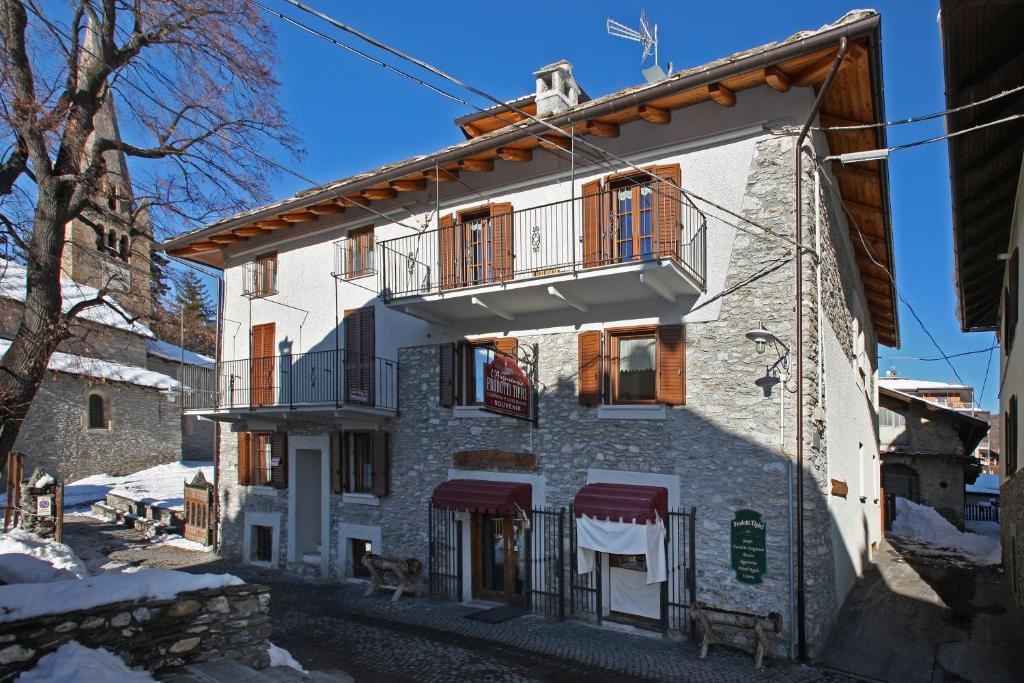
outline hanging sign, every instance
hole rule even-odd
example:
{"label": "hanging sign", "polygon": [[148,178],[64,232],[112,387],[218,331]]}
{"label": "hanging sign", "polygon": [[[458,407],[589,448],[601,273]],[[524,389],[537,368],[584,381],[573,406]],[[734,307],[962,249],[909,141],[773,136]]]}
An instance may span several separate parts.
{"label": "hanging sign", "polygon": [[758,512],[743,509],[736,512],[731,524],[731,564],[739,582],[750,584],[761,584],[766,568],[766,524]]}
{"label": "hanging sign", "polygon": [[492,361],[484,365],[484,407],[489,411],[518,418],[531,420],[531,388],[529,379],[513,358],[496,352]]}

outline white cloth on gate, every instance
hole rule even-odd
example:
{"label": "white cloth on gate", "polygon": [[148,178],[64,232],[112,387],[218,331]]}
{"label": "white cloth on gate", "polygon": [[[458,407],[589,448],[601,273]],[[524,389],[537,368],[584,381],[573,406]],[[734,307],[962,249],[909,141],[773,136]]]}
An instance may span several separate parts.
{"label": "white cloth on gate", "polygon": [[667,580],[667,569],[665,543],[665,528],[663,522],[659,517],[654,523],[639,524],[595,519],[584,515],[576,519],[577,565],[579,575],[594,571],[595,551],[612,554],[633,555],[645,555],[647,567],[647,585]]}

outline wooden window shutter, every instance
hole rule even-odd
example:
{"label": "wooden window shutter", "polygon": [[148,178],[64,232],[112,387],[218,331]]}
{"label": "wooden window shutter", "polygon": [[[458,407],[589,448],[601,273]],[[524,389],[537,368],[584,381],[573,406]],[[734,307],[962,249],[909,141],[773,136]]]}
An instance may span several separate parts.
{"label": "wooden window shutter", "polygon": [[490,210],[492,228],[493,276],[496,281],[506,281],[512,279],[514,271],[514,258],[513,207],[511,203],[497,203],[491,205]]}
{"label": "wooden window shutter", "polygon": [[657,399],[659,403],[670,405],[685,405],[685,326],[681,325],[662,325],[657,328],[656,338],[657,354],[656,364],[657,368]]}
{"label": "wooden window shutter", "polygon": [[1009,294],[1005,313],[1007,320],[1006,337],[1005,344],[1008,351],[1012,347],[1015,336],[1016,327],[1018,322],[1020,293],[1019,284],[1019,250],[1015,249],[1010,257],[1008,279],[1008,290]]}
{"label": "wooden window shutter", "polygon": [[333,431],[330,435],[331,463],[331,485],[333,493],[339,493],[343,492],[342,470],[343,462],[341,445],[342,433]]}
{"label": "wooden window shutter", "polygon": [[516,337],[505,337],[494,340],[496,350],[509,355],[515,357],[515,350],[518,342]]}
{"label": "wooden window shutter", "polygon": [[578,339],[578,392],[579,404],[587,406],[596,406],[601,404],[604,369],[601,331],[579,332]]}
{"label": "wooden window shutter", "polygon": [[603,259],[602,254],[603,232],[602,227],[603,223],[602,210],[604,199],[601,193],[601,184],[600,179],[583,184],[582,189],[583,240],[583,264],[585,268],[600,265]]}
{"label": "wooden window shutter", "polygon": [[662,181],[652,183],[654,194],[653,198],[656,216],[655,250],[658,257],[671,257],[678,256],[681,236],[681,205],[678,187],[681,182],[681,172],[679,164],[654,166],[650,171]]}
{"label": "wooden window shutter", "polygon": [[450,408],[456,404],[457,397],[456,384],[456,365],[457,361],[456,344],[452,343],[439,344],[439,406]]}
{"label": "wooden window shutter", "polygon": [[252,445],[252,434],[247,432],[241,432],[237,434],[238,448],[238,484],[244,486],[249,485],[251,480],[252,462],[251,463]]}
{"label": "wooden window shutter", "polygon": [[358,309],[346,310],[344,314],[345,330],[345,376],[346,386],[345,401],[374,405],[375,347],[375,310],[372,305]]}
{"label": "wooden window shutter", "polygon": [[373,483],[372,488],[374,496],[383,497],[389,495],[389,434],[385,432],[373,432],[372,437],[372,469]]}
{"label": "wooden window shutter", "polygon": [[283,489],[288,487],[288,455],[287,434],[283,432],[275,432],[270,435],[271,447],[271,464],[269,476],[269,481],[270,485],[276,488]]}
{"label": "wooden window shutter", "polygon": [[456,285],[456,275],[457,269],[455,255],[455,232],[454,217],[451,213],[440,218],[438,236],[438,245],[440,280],[441,289],[450,289]]}

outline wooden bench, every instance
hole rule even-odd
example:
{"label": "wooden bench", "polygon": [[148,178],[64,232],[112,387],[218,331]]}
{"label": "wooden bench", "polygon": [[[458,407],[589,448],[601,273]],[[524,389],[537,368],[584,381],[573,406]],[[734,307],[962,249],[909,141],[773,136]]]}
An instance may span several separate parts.
{"label": "wooden bench", "polygon": [[718,639],[713,626],[730,627],[754,632],[754,663],[756,669],[760,669],[765,655],[769,650],[768,633],[779,633],[781,629],[781,615],[775,611],[767,615],[712,607],[699,602],[690,607],[690,620],[700,625],[703,636],[699,658],[704,659],[711,645],[726,642]]}
{"label": "wooden bench", "polygon": [[[402,558],[368,553],[362,557],[362,564],[370,573],[371,581],[363,596],[371,596],[378,588],[391,589],[395,591],[390,601],[397,601],[404,592],[417,593],[415,583],[422,571],[422,564],[419,560],[412,558]],[[395,579],[393,583],[387,583],[388,574]]]}

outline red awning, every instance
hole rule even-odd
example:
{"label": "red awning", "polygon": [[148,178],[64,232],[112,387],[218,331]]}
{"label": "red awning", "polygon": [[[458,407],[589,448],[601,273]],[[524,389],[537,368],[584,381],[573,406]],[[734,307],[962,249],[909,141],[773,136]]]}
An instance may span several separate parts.
{"label": "red awning", "polygon": [[657,515],[663,520],[667,519],[668,497],[667,489],[662,487],[609,483],[595,483],[584,486],[576,495],[574,501],[574,509],[576,517],[584,515],[592,518],[637,523],[653,522]]}
{"label": "red awning", "polygon": [[469,479],[454,479],[442,483],[434,491],[432,498],[433,505],[438,508],[492,514],[516,514],[518,505],[524,512],[530,512],[532,500],[532,486],[528,483]]}

